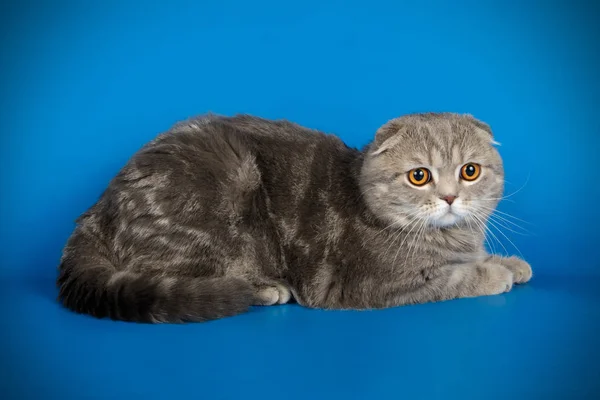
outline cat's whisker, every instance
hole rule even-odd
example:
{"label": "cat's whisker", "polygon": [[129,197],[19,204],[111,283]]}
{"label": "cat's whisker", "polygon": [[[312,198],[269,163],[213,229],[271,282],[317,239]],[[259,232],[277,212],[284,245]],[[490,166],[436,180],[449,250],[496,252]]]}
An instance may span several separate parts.
{"label": "cat's whisker", "polygon": [[511,197],[515,195],[525,188],[529,181],[531,176],[531,173],[528,173],[528,175],[525,181],[521,187],[514,192],[508,195],[502,197],[505,199]]}
{"label": "cat's whisker", "polygon": [[[395,232],[388,237],[383,243],[383,245],[390,243],[386,249],[383,254],[385,258],[391,248],[401,236],[403,229],[400,229],[396,232]],[[406,227],[411,226],[412,222],[416,221],[416,217],[408,226]]]}
{"label": "cat's whisker", "polygon": [[530,233],[527,229],[517,223],[513,221],[512,221],[505,216],[492,211],[491,212],[489,210],[485,210],[486,212],[490,212],[490,215],[497,219],[502,221],[514,227],[522,230],[526,232]]}
{"label": "cat's whisker", "polygon": [[[382,234],[386,231],[391,228],[394,228],[396,224],[397,225],[396,230],[392,230],[390,234],[389,233],[389,237],[384,240],[384,244],[388,242],[390,239],[392,237],[398,233],[398,231],[401,231],[402,226],[396,221],[393,222],[376,233],[375,234],[374,236],[377,237]],[[362,243],[361,244],[361,248],[363,249],[367,247],[370,243],[366,241]]]}
{"label": "cat's whisker", "polygon": [[473,216],[470,216],[477,227],[481,232],[484,236],[484,240],[490,248],[493,253],[497,252],[496,251],[495,246],[493,242],[487,232],[484,225],[483,227],[480,222]]}
{"label": "cat's whisker", "polygon": [[417,230],[416,234],[414,236],[411,241],[406,254],[407,254],[406,259],[407,260],[411,257],[413,252],[417,249],[420,238],[424,233],[428,222],[428,218],[423,218],[421,224]]}
{"label": "cat's whisker", "polygon": [[420,231],[418,231],[416,240],[415,241],[415,245],[412,247],[413,249],[411,256],[417,251],[418,245],[424,235],[429,222],[426,218],[423,222],[422,227]]}
{"label": "cat's whisker", "polygon": [[[500,217],[494,214],[490,214],[488,218],[504,228],[513,233],[524,236],[528,236],[532,234],[531,233],[525,229],[515,224],[510,224],[516,226],[513,229],[510,225],[506,224],[511,222]],[[514,230],[516,229],[520,229],[523,231]]]}
{"label": "cat's whisker", "polygon": [[[406,232],[400,246],[398,246],[398,252],[402,248],[406,240],[410,235],[414,229],[418,225],[418,221],[422,218],[423,212],[417,209],[408,215],[414,217],[410,221],[408,225],[395,237],[393,241],[387,249],[385,255],[389,251],[391,247],[396,241],[402,232]],[[410,226],[410,230],[406,231]]]}
{"label": "cat's whisker", "polygon": [[481,198],[477,200],[484,201],[501,201],[514,203],[516,202],[512,199],[496,198]]}
{"label": "cat's whisker", "polygon": [[509,254],[508,250],[505,246],[504,244],[494,232],[491,228],[493,226],[497,231],[498,229],[496,226],[491,223],[490,219],[485,217],[482,215],[478,216],[483,220],[482,222],[484,225],[486,229],[494,238],[497,243],[501,246],[504,251],[504,254],[508,256]]}
{"label": "cat's whisker", "polygon": [[[471,233],[476,234],[474,233],[479,232],[483,233],[484,237],[484,241],[489,244],[490,242],[488,239],[488,238],[485,231],[481,231],[481,229],[477,226],[474,227],[471,222],[473,220],[471,216],[467,216],[465,219],[466,222]],[[476,222],[474,221],[473,221],[474,223]]]}
{"label": "cat's whisker", "polygon": [[522,258],[524,257],[519,249],[508,237],[495,223],[490,220],[490,222],[489,220],[490,226],[494,227],[506,240],[515,248],[521,257]]}
{"label": "cat's whisker", "polygon": [[[405,235],[401,243],[398,247],[394,260],[393,264],[394,264],[398,253],[402,248],[408,237],[410,237],[415,227],[419,226],[419,221],[421,221],[424,214],[422,211],[418,210],[418,212],[414,219],[413,219],[411,223],[412,227],[411,228]],[[416,221],[416,223],[412,223]],[[386,253],[387,255],[387,250]]]}
{"label": "cat's whisker", "polygon": [[[488,218],[493,218],[496,222],[500,224],[507,229],[515,233],[522,235],[532,235],[527,229],[512,221],[502,216],[495,213],[495,210],[481,207],[473,207],[473,209],[482,213],[488,215]],[[519,229],[521,231],[516,231],[515,229]]]}
{"label": "cat's whisker", "polygon": [[471,224],[471,221],[468,215],[465,219],[465,221],[467,225],[467,226],[471,232],[475,232]]}
{"label": "cat's whisker", "polygon": [[[396,242],[403,232],[404,232],[412,225],[419,220],[421,214],[421,210],[414,210],[413,212],[409,213],[407,217],[411,218],[408,224],[401,229],[400,228],[397,234],[390,236],[393,238],[390,243],[385,252],[384,253],[384,257],[388,253],[390,249]],[[399,248],[401,248],[404,242],[410,233],[414,228],[415,224],[405,236]],[[391,239],[389,237],[384,243],[384,244]]]}
{"label": "cat's whisker", "polygon": [[502,197],[497,197],[495,198],[480,198],[477,200],[484,201],[499,201],[514,202],[514,200],[508,198]]}
{"label": "cat's whisker", "polygon": [[377,236],[383,233],[387,230],[394,227],[395,225],[399,225],[396,227],[399,229],[403,226],[396,221],[393,222],[382,229],[375,234]]}
{"label": "cat's whisker", "polygon": [[511,218],[517,221],[527,224],[532,225],[531,223],[522,219],[516,217],[508,213],[500,211],[500,210],[482,205],[477,205],[476,207],[482,208],[491,212],[500,214],[508,218]]}
{"label": "cat's whisker", "polygon": [[502,242],[495,234],[487,225],[485,221],[485,217],[481,215],[478,215],[476,210],[475,209],[472,215],[479,220],[483,226],[494,238],[501,246],[504,250],[506,255],[510,254]]}
{"label": "cat's whisker", "polygon": [[485,201],[508,201],[512,202],[514,201],[509,198],[517,194],[522,190],[525,188],[529,181],[530,177],[531,174],[528,174],[528,176],[524,184],[518,189],[512,193],[508,194],[508,195],[495,198],[484,198],[478,200]]}
{"label": "cat's whisker", "polygon": [[[418,223],[414,226],[417,227],[417,231],[415,233],[411,238],[411,240],[409,244],[406,249],[406,257],[408,257],[408,252],[410,248],[410,244],[413,242],[417,232],[420,230],[421,226],[423,223],[423,219],[420,219],[420,224]],[[402,244],[398,248],[394,257],[393,265],[395,265],[395,262],[398,255],[401,249],[402,250],[403,249],[403,245],[410,235],[407,235],[403,240]]]}
{"label": "cat's whisker", "polygon": [[490,215],[489,220],[490,221],[492,221],[503,228],[515,234],[523,236],[529,236],[529,234],[528,233],[520,232],[511,228],[512,227],[508,226],[505,224],[500,220],[494,219],[496,218],[492,215]]}
{"label": "cat's whisker", "polygon": [[[377,232],[375,236],[378,236],[391,227],[397,224],[397,229],[391,232],[388,238],[384,239],[383,245],[390,243],[384,254],[385,255],[397,240],[403,230],[407,229],[412,223],[418,219],[419,210],[413,210],[412,212],[408,213],[405,217],[409,218],[409,223],[405,225],[400,224],[398,221],[394,221],[390,224],[378,232]],[[363,249],[367,243],[363,243],[362,245]]]}
{"label": "cat's whisker", "polygon": [[[390,246],[396,241],[391,239],[397,237],[401,233],[404,226],[397,221],[393,221],[393,222],[374,234],[375,237],[379,236],[387,230],[394,227],[397,229],[393,230],[386,239],[385,238],[382,244],[384,245],[391,241]],[[366,241],[361,244],[360,248],[363,249],[371,242]],[[356,252],[360,251],[357,248],[355,251]]]}

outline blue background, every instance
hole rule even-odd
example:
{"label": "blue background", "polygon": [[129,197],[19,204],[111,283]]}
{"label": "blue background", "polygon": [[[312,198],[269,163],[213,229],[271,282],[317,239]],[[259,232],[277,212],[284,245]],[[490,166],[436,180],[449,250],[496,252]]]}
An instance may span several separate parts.
{"label": "blue background", "polygon": [[[206,2],[106,1],[18,1],[0,3],[0,183],[0,312],[0,394],[7,398],[163,398],[191,396],[198,398],[454,398],[591,398],[600,396],[600,293],[598,179],[600,80],[600,8],[592,2],[515,2],[251,1],[230,0]],[[108,182],[139,147],[178,120],[210,111],[228,115],[244,112],[270,118],[284,118],[341,136],[350,145],[363,146],[383,122],[405,113],[424,111],[468,112],[492,125],[506,164],[507,194],[516,193],[499,208],[529,223],[521,223],[531,234],[505,233],[535,269],[532,282],[505,295],[369,312],[328,312],[303,309],[294,305],[255,309],[246,315],[204,324],[177,326],[148,326],[97,320],[65,311],[55,301],[54,280],[62,246],[72,230],[74,219],[95,201]],[[518,251],[499,234],[510,253]]]}

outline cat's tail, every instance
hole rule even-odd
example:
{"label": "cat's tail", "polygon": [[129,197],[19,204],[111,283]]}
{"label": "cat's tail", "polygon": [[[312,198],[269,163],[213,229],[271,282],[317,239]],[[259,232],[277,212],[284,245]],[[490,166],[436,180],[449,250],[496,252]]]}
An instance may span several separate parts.
{"label": "cat's tail", "polygon": [[88,314],[100,318],[108,317],[117,320],[158,323],[165,322],[205,321],[235,315],[246,311],[255,300],[251,284],[241,279],[225,277],[208,279],[161,276],[149,276],[117,269],[99,250],[89,255],[90,248],[82,249],[75,246],[67,246],[60,265],[57,283],[59,290],[59,300],[68,308],[76,312]]}

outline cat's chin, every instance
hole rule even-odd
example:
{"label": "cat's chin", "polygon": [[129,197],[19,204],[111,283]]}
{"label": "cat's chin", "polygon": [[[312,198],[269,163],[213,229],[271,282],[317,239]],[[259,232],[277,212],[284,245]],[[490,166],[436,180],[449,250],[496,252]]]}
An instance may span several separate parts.
{"label": "cat's chin", "polygon": [[445,228],[453,226],[459,223],[462,219],[459,215],[449,212],[437,218],[431,220],[431,225],[435,226],[433,227]]}

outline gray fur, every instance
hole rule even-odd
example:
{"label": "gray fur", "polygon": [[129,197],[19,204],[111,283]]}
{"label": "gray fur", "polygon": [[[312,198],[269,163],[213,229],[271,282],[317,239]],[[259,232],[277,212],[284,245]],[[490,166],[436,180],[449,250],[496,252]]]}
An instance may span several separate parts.
{"label": "gray fur", "polygon": [[[209,115],[179,123],[140,150],[112,181],[97,203],[81,216],[65,248],[59,271],[60,298],[65,306],[77,312],[123,320],[150,322],[202,321],[238,314],[252,305],[283,304],[292,298],[304,306],[331,309],[369,309],[502,293],[532,277],[529,265],[520,259],[487,255],[484,249],[482,228],[503,193],[503,168],[489,126],[466,114],[413,114],[390,121],[378,130],[373,142],[361,151],[347,147],[339,138],[283,121],[270,121],[249,116],[223,117]],[[409,184],[406,172],[415,166],[433,170],[434,180],[422,189]],[[459,179],[457,170],[468,161],[482,164],[482,176],[471,185]],[[446,214],[450,206],[439,197],[458,196],[451,208],[459,216]]]}

